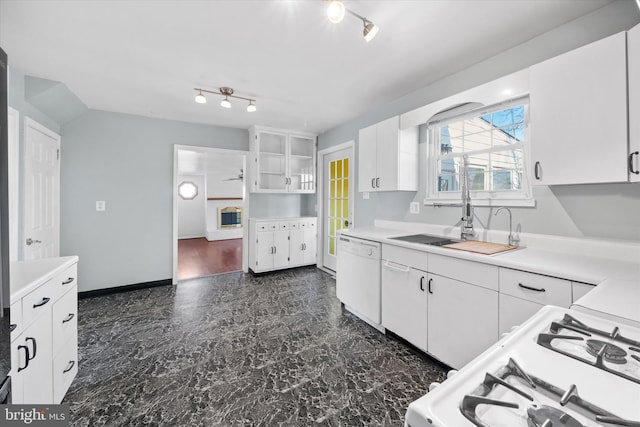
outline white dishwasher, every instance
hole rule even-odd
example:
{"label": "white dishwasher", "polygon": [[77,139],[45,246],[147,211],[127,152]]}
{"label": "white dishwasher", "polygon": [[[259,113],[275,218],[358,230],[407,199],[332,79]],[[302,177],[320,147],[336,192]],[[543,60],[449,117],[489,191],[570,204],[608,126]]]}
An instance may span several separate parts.
{"label": "white dishwasher", "polygon": [[378,329],[383,330],[381,324],[381,243],[345,236],[339,236],[337,255],[336,288],[337,297],[344,303],[345,308],[360,318]]}

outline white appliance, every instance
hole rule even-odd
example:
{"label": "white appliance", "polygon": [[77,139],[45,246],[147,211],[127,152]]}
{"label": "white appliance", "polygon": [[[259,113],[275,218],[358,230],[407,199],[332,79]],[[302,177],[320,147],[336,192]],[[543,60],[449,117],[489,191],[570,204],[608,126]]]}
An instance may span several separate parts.
{"label": "white appliance", "polygon": [[381,243],[345,236],[339,236],[337,254],[336,287],[336,293],[339,300],[344,304],[346,309],[376,328],[383,330],[381,324]]}
{"label": "white appliance", "polygon": [[519,327],[427,394],[409,405],[405,419],[405,427],[463,427],[467,426],[490,427],[494,426],[509,427],[525,426],[529,427],[640,426],[640,323],[610,316],[601,316],[594,311],[586,312],[550,306],[546,306]]}

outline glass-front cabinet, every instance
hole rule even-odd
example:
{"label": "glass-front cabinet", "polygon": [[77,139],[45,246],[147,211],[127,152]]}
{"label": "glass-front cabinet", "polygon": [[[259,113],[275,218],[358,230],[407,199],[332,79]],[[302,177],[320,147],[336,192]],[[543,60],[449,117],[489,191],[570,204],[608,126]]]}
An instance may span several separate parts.
{"label": "glass-front cabinet", "polygon": [[280,130],[258,127],[251,127],[250,132],[252,161],[251,192],[274,193],[284,192],[293,193],[315,193],[316,183],[316,136],[311,134],[294,133]]}

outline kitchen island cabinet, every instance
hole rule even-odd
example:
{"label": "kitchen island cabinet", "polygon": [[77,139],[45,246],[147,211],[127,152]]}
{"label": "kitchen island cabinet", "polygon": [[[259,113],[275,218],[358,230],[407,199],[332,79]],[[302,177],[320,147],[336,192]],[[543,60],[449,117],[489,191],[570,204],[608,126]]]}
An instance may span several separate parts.
{"label": "kitchen island cabinet", "polygon": [[[17,404],[60,404],[78,371],[77,336],[77,257],[64,257],[15,262],[11,264],[11,304],[12,310],[11,323],[15,326],[11,335],[12,387],[12,403]],[[19,307],[13,314],[13,308]]]}

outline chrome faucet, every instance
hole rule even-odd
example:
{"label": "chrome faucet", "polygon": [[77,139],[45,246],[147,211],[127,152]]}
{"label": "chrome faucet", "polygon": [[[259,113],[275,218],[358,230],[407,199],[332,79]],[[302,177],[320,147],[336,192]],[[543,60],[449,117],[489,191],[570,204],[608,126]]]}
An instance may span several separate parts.
{"label": "chrome faucet", "polygon": [[509,216],[509,229],[508,244],[511,246],[515,246],[515,247],[519,246],[520,238],[516,236],[513,235],[512,230],[512,214],[511,210],[507,207],[499,207],[494,214],[494,216],[498,214],[503,209],[507,211]]}
{"label": "chrome faucet", "polygon": [[461,192],[462,198],[461,239],[466,240],[472,239],[474,236],[473,219],[473,208],[471,204],[471,199],[469,189],[469,183],[468,166],[469,168],[468,156],[463,156],[462,181],[462,187]]}

